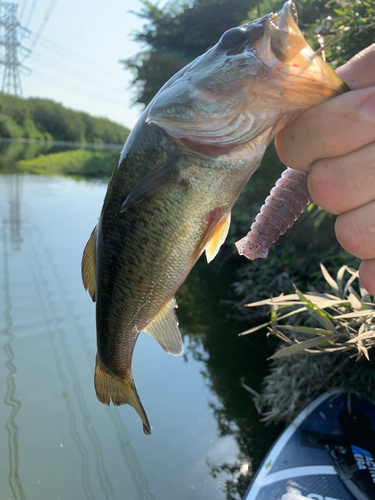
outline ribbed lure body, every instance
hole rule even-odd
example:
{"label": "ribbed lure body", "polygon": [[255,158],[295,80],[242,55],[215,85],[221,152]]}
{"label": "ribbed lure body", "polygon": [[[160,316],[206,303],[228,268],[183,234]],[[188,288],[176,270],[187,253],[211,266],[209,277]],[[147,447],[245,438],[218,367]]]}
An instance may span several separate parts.
{"label": "ribbed lure body", "polygon": [[291,227],[308,205],[310,200],[309,192],[307,186],[307,174],[293,169],[287,168],[282,174],[261,208],[253,223],[247,236],[236,242],[236,246],[240,255],[245,255],[248,259],[253,260],[267,257],[270,246],[275,242]]}

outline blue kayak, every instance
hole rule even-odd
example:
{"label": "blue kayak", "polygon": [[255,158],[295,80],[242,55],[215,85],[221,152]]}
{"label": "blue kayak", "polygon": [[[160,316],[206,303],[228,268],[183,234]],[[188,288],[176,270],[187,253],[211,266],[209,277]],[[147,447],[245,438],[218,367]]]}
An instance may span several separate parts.
{"label": "blue kayak", "polygon": [[332,390],[320,396],[304,409],[281,435],[270,450],[244,496],[244,500],[302,500],[306,499],[323,500],[375,500],[375,406],[353,395]]}

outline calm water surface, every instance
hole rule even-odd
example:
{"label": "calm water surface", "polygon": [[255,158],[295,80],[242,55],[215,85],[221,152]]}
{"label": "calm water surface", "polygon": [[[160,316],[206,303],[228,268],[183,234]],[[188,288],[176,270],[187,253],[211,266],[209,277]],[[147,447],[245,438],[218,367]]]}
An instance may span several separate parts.
{"label": "calm water surface", "polygon": [[[249,435],[239,439],[237,423],[241,420],[259,436],[258,420],[250,395],[239,386],[238,378],[246,375],[240,367],[234,381],[228,382],[229,398],[238,391],[244,409],[233,409],[232,431],[223,431],[223,399],[217,395],[226,383],[226,355],[215,353],[216,340],[204,343],[191,334],[184,337],[186,356],[176,357],[166,354],[149,335],[142,333],[137,341],[133,361],[133,375],[152,426],[152,436],[144,435],[139,417],[131,407],[109,408],[97,402],[93,385],[95,346],[94,305],[81,284],[80,265],[82,251],[99,215],[107,184],[99,181],[80,181],[59,177],[46,177],[24,174],[0,174],[0,452],[0,500],[111,499],[184,500],[201,498],[224,500],[223,484],[229,476],[220,470],[214,478],[208,464],[233,463],[240,451],[239,442],[249,441]],[[182,329],[189,334],[194,322],[206,323],[201,329],[218,327],[219,318],[205,291],[210,288],[210,278],[200,279],[196,273],[181,291],[179,315]],[[270,443],[259,445],[254,437],[253,454],[262,454]],[[225,327],[236,340],[239,329],[231,332],[229,322]],[[199,306],[192,300],[196,295],[199,300]],[[243,351],[243,344],[238,344],[238,352]],[[258,374],[255,385],[261,381]]]}

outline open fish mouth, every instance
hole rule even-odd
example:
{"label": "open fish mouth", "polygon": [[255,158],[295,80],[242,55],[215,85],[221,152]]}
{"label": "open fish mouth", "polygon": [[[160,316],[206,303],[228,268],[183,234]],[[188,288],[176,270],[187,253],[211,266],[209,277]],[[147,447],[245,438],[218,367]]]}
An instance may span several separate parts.
{"label": "open fish mouth", "polygon": [[298,17],[296,8],[294,3],[290,0],[285,2],[282,9],[278,13],[270,15],[271,23],[276,27],[284,31],[289,31],[289,29],[297,33],[301,32],[298,27]]}
{"label": "open fish mouth", "polygon": [[327,98],[333,89],[339,93],[348,90],[341,80],[332,70],[317,54],[310,46],[305,39],[298,25],[298,17],[295,5],[291,0],[285,2],[282,8],[278,13],[270,14],[267,21],[267,27],[269,35],[269,47],[273,55],[281,64],[278,68],[281,73],[287,73],[290,80],[294,77],[320,85],[322,94]]}
{"label": "open fish mouth", "polygon": [[[298,15],[294,3],[290,0],[284,3],[282,8],[278,13],[270,14],[268,20],[268,29],[270,37],[270,47],[275,57],[282,63],[287,63],[303,50],[304,48],[309,47],[305,39],[298,26]],[[310,58],[314,57],[314,54],[311,48]]]}
{"label": "open fish mouth", "polygon": [[[294,2],[288,0],[279,12],[268,14],[259,19],[225,32],[215,46],[183,70],[161,89],[150,105],[146,121],[159,126],[188,149],[210,157],[222,155],[254,138],[277,122],[280,116],[291,115],[343,91],[341,80],[327,64],[322,61],[308,44],[298,26],[298,18]],[[262,109],[257,105],[262,101]]]}

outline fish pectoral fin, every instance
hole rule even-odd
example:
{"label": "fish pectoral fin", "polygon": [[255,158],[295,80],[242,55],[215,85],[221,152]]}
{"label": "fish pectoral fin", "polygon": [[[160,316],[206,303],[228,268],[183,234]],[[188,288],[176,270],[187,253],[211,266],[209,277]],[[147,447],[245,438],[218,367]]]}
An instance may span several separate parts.
{"label": "fish pectoral fin", "polygon": [[94,302],[96,301],[96,229],[98,228],[95,227],[85,247],[83,254],[81,268],[82,279],[84,287],[89,293],[91,297]]}
{"label": "fish pectoral fin", "polygon": [[177,305],[175,299],[172,299],[143,330],[152,336],[166,352],[177,356],[183,354],[183,344],[180,331],[178,325],[178,320],[175,311]]}
{"label": "fish pectoral fin", "polygon": [[166,162],[153,170],[144,177],[138,182],[127,197],[120,210],[121,213],[133,206],[162,190],[182,182],[183,180],[177,167],[177,162],[179,158],[179,154],[170,154],[167,158]]}
{"label": "fish pectoral fin", "polygon": [[137,392],[132,375],[130,371],[122,378],[114,376],[108,373],[101,364],[96,356],[95,374],[94,379],[95,389],[98,400],[104,404],[109,405],[111,401],[117,406],[128,404],[134,408],[142,420],[144,433],[148,435],[151,434],[151,428],[146,414]]}
{"label": "fish pectoral fin", "polygon": [[229,212],[226,217],[221,220],[217,226],[214,233],[210,238],[205,248],[207,261],[209,263],[214,259],[218,252],[221,246],[224,242],[227,236],[230,227],[231,217],[231,212]]}

